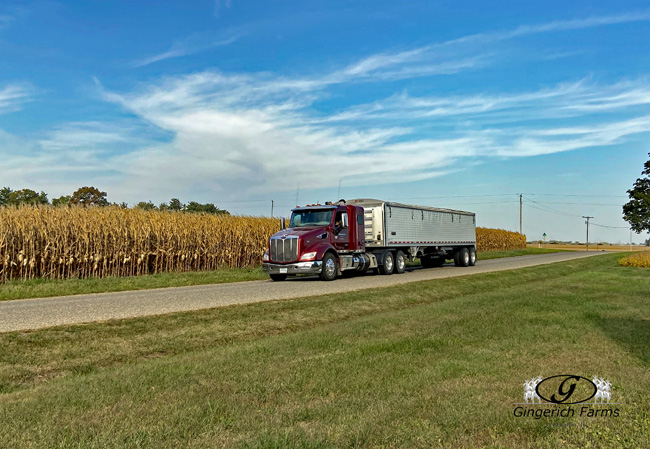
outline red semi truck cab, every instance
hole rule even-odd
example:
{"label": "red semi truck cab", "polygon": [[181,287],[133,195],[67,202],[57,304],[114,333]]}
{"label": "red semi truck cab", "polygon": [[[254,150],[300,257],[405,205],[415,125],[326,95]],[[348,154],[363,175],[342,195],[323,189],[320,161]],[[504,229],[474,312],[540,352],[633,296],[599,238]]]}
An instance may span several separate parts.
{"label": "red semi truck cab", "polygon": [[271,276],[272,280],[284,280],[288,275],[303,274],[319,274],[323,280],[333,280],[341,271],[341,265],[350,262],[362,268],[369,264],[369,258],[365,256],[364,211],[362,207],[340,202],[336,204],[331,203],[303,206],[292,210],[292,214],[288,228],[277,233],[270,238],[269,247],[263,256],[262,265],[263,271]]}

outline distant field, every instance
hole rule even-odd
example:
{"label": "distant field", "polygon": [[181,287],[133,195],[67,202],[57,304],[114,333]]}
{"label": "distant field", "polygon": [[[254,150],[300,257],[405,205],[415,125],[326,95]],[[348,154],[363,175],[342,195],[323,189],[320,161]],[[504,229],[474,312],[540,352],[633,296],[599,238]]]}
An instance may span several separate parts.
{"label": "distant field", "polygon": [[[646,251],[650,250],[650,247],[646,246],[632,245],[618,245],[602,244],[590,243],[589,250],[625,252],[623,251]],[[571,250],[582,251],[586,250],[586,245],[562,244],[556,244],[544,243],[540,245],[536,243],[527,245],[528,248],[540,248],[564,250]]]}

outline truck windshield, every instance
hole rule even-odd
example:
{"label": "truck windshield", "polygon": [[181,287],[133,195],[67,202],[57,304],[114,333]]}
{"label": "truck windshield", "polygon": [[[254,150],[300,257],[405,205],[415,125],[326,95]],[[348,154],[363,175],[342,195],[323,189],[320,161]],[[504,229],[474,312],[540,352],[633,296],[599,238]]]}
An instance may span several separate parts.
{"label": "truck windshield", "polygon": [[333,212],[333,210],[306,210],[304,211],[294,211],[292,214],[289,227],[294,228],[298,227],[317,226],[326,226],[330,224]]}

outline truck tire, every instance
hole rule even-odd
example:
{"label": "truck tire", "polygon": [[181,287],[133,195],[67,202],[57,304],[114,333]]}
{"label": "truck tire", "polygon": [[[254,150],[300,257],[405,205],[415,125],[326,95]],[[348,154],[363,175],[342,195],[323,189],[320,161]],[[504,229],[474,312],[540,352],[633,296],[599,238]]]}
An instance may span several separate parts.
{"label": "truck tire", "polygon": [[286,280],[287,276],[287,274],[270,274],[270,278],[274,281],[282,281]]}
{"label": "truck tire", "polygon": [[444,264],[446,260],[445,257],[434,257],[432,260],[433,267],[440,267]]}
{"label": "truck tire", "polygon": [[474,248],[470,248],[470,255],[469,266],[474,266],[476,265],[477,257],[476,249]]}
{"label": "truck tire", "polygon": [[406,258],[404,252],[400,250],[398,250],[395,254],[395,265],[394,272],[397,274],[401,274],[405,272],[406,264]]}
{"label": "truck tire", "polygon": [[470,254],[468,248],[462,248],[456,253],[455,260],[455,264],[457,258],[458,262],[455,266],[465,267],[469,266],[470,260]]}
{"label": "truck tire", "polygon": [[321,280],[326,281],[332,281],[336,279],[338,271],[338,263],[337,258],[331,252],[325,253],[322,263],[322,270],[319,276]]}
{"label": "truck tire", "polygon": [[429,257],[424,257],[424,256],[420,258],[420,260],[421,266],[424,268],[430,268],[434,267],[434,262],[433,258]]}
{"label": "truck tire", "polygon": [[460,258],[460,254],[461,250],[459,250],[454,253],[453,261],[454,259],[454,265],[458,267],[462,266],[461,265]]}
{"label": "truck tire", "polygon": [[379,268],[381,274],[386,275],[391,275],[394,271],[395,266],[394,259],[395,261],[394,256],[392,252],[387,252],[385,256],[384,257],[383,263]]}

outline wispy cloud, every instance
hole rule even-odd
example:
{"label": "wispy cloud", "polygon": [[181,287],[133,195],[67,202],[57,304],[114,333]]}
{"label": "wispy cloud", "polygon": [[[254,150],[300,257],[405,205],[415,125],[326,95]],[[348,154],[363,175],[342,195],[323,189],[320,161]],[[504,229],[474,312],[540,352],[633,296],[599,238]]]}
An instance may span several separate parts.
{"label": "wispy cloud", "polygon": [[219,17],[221,13],[224,8],[229,9],[231,6],[231,0],[214,0],[214,6],[213,13],[215,17]]}
{"label": "wispy cloud", "polygon": [[166,51],[134,62],[133,67],[143,67],[161,61],[168,59],[186,56],[202,52],[229,45],[235,42],[242,37],[243,33],[234,34],[227,36],[216,37],[205,33],[198,33],[184,39],[174,42],[170,48]]}
{"label": "wispy cloud", "polygon": [[19,110],[22,105],[32,97],[33,90],[28,84],[11,84],[0,88],[0,113],[13,112]]}
{"label": "wispy cloud", "polygon": [[[57,151],[85,151],[85,161],[97,161],[106,173],[111,173],[110,188],[115,195],[129,201],[147,197],[164,199],[190,188],[221,195],[223,200],[255,193],[296,189],[296,185],[329,188],[344,176],[347,186],[430,178],[459,169],[466,162],[498,157],[524,157],[620,144],[635,135],[650,132],[650,87],[644,78],[605,84],[584,79],[527,91],[487,91],[471,94],[413,96],[402,88],[391,95],[332,111],[319,108],[320,101],[335,93],[338,84],[375,83],[427,76],[439,76],[477,69],[494,60],[485,43],[526,35],[650,20],[649,14],[626,14],[518,27],[508,31],[478,34],[416,48],[373,55],[342,66],[336,70],[309,76],[280,76],[269,73],[228,73],[209,71],[165,78],[131,91],[115,92],[100,86],[104,100],[118,104],[150,126],[164,131],[170,139],[132,143],[131,133],[94,123],[74,124],[53,131],[38,144],[44,158]],[[148,63],[180,55],[194,46],[186,43],[153,58]],[[130,150],[100,157],[101,149],[116,145],[130,146]],[[91,142],[93,151],[82,149],[83,142]],[[335,179],[323,174],[336,173]]]}

